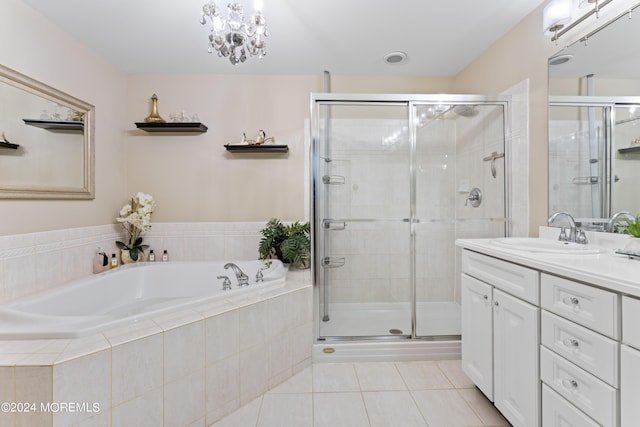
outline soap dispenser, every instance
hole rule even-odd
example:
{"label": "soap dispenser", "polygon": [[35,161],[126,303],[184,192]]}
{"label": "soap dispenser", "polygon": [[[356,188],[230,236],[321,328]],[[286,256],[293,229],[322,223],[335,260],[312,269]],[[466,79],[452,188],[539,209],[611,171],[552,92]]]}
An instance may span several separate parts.
{"label": "soap dispenser", "polygon": [[109,269],[110,267],[109,263],[109,259],[107,255],[102,248],[98,247],[98,250],[94,258],[93,265],[93,273],[95,274],[103,272]]}

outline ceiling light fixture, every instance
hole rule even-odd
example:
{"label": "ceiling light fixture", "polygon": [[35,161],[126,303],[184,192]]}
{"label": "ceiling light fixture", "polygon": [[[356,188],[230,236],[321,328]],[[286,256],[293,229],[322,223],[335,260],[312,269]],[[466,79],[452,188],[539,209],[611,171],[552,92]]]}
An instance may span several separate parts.
{"label": "ceiling light fixture", "polygon": [[405,61],[408,55],[404,52],[398,51],[393,51],[395,52],[391,52],[384,56],[384,60],[386,63],[393,64],[398,64]]}
{"label": "ceiling light fixture", "polygon": [[573,59],[573,55],[569,54],[560,54],[562,55],[557,55],[549,59],[549,65],[550,65],[554,66],[563,64]]}
{"label": "ceiling light fixture", "polygon": [[546,35],[554,35],[557,43],[557,33],[568,24],[571,20],[572,4],[572,0],[553,0],[543,9],[543,30]]}
{"label": "ceiling light fixture", "polygon": [[211,24],[209,37],[208,52],[218,51],[218,57],[227,57],[234,66],[247,60],[247,54],[251,56],[258,56],[261,60],[266,54],[266,44],[265,39],[268,35],[266,20],[262,14],[262,0],[256,0],[254,6],[256,10],[247,23],[244,22],[244,13],[243,6],[237,2],[232,2],[227,5],[227,17],[223,18],[221,8],[212,0],[203,5],[200,23],[204,26],[209,20]]}

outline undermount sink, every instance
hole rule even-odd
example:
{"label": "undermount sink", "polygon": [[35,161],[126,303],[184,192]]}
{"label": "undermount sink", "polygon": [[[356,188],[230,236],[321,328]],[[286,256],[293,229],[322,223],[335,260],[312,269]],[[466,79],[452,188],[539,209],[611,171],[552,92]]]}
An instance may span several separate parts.
{"label": "undermount sink", "polygon": [[594,254],[603,253],[604,249],[599,247],[555,240],[535,238],[504,238],[492,240],[491,243],[500,247],[523,251],[541,253],[570,254],[574,254],[578,255],[585,254]]}

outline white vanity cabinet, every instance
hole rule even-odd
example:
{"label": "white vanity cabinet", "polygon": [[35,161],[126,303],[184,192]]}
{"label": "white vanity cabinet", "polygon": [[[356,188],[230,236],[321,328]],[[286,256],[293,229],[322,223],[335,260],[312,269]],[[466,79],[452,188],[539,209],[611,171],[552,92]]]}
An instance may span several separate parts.
{"label": "white vanity cabinet", "polygon": [[626,427],[637,426],[640,421],[640,299],[633,298],[624,296],[622,299],[622,343],[620,352],[621,366],[620,379],[621,385],[620,403],[621,419],[621,426]]}
{"label": "white vanity cabinet", "polygon": [[561,277],[541,273],[541,331],[540,372],[543,385],[543,420],[551,426],[584,426],[586,419],[605,427],[618,427],[619,379],[619,315],[620,311],[619,294]]}
{"label": "white vanity cabinet", "polygon": [[513,426],[540,426],[540,394],[538,349],[539,345],[539,317],[538,298],[539,274],[536,270],[466,250],[462,254],[462,368],[483,393],[489,398]]}

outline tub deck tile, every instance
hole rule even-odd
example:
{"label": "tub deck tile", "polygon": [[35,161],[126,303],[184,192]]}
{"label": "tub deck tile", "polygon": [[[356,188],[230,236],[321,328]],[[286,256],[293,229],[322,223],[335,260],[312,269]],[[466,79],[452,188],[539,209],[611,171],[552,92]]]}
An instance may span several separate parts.
{"label": "tub deck tile", "polygon": [[162,333],[162,328],[150,319],[143,319],[135,322],[129,325],[111,329],[104,331],[103,334],[113,347],[144,338],[157,334]]}

